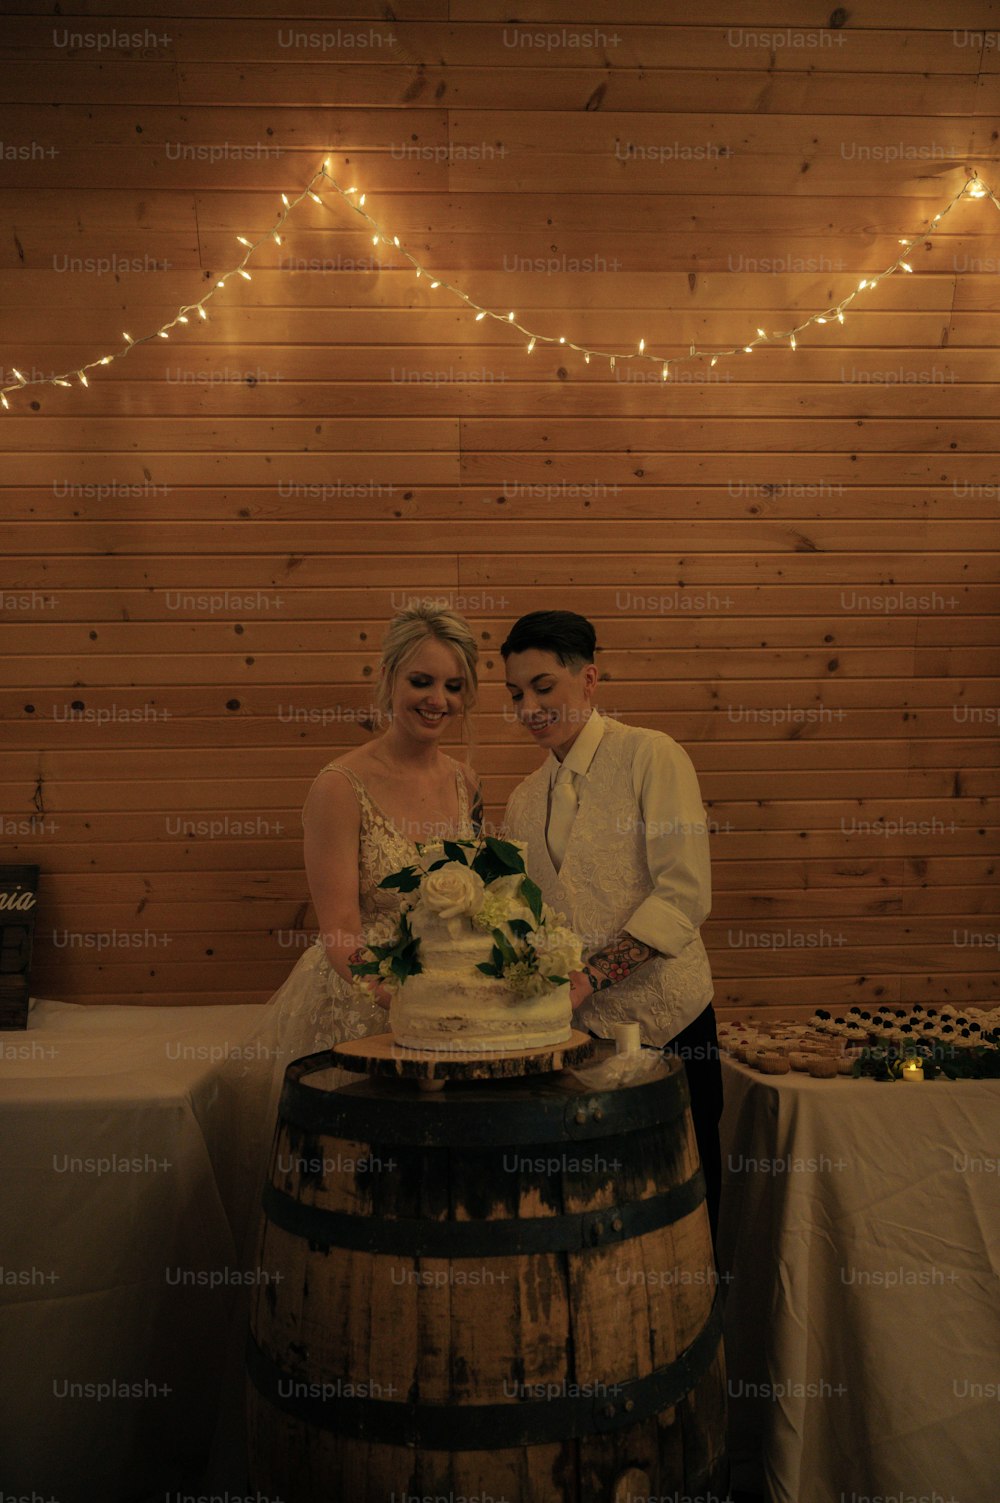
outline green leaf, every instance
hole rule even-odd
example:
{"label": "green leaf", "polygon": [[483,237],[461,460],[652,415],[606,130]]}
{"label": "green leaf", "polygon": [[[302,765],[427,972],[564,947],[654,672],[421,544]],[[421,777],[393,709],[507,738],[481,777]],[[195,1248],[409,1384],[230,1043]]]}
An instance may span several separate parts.
{"label": "green leaf", "polygon": [[541,923],[542,913],[542,893],[537,884],[530,877],[525,876],[520,885],[520,894],[529,907],[537,924]]}
{"label": "green leaf", "polygon": [[495,948],[499,951],[504,965],[517,963],[518,956],[501,929],[493,929],[491,932],[495,942]]}
{"label": "green leaf", "polygon": [[497,966],[488,962],[477,963],[477,970],[489,976],[494,977],[499,976],[500,972]]}
{"label": "green leaf", "polygon": [[494,855],[484,848],[477,853],[471,864],[471,869],[479,875],[484,884],[488,885],[499,878],[510,874]]}
{"label": "green leaf", "polygon": [[533,931],[532,925],[525,920],[517,918],[506,920],[509,929],[518,937],[523,939],[527,935]]}
{"label": "green leaf", "polygon": [[380,966],[378,961],[372,961],[363,963],[351,964],[350,969],[353,974],[357,976],[370,975],[379,973]]}
{"label": "green leaf", "polygon": [[521,872],[525,870],[522,855],[512,843],[487,835],[485,842],[486,847],[509,872]]}
{"label": "green leaf", "polygon": [[467,865],[467,859],[463,845],[456,842],[445,840],[443,843],[443,848],[446,855],[451,861],[459,861]]}

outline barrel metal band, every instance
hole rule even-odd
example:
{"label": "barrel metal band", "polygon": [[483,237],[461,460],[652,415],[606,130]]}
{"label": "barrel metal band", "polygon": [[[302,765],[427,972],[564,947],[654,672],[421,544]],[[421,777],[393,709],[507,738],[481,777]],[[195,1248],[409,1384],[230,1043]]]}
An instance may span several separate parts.
{"label": "barrel metal band", "polygon": [[[260,1350],[251,1334],[247,1348],[248,1373],[259,1393],[272,1404],[305,1423],[344,1436],[374,1442],[444,1451],[474,1451],[558,1442],[635,1425],[678,1404],[710,1368],[718,1353],[722,1324],[721,1300],[717,1292],[706,1323],[691,1345],[672,1362],[646,1376],[618,1383],[603,1382],[523,1385],[530,1393],[543,1389],[546,1395],[502,1404],[426,1404],[355,1395],[351,1390],[377,1388],[375,1381],[296,1379]],[[574,1396],[559,1396],[564,1389]]]}
{"label": "barrel metal band", "polygon": [[387,1146],[426,1147],[492,1147],[604,1138],[670,1122],[683,1115],[690,1105],[685,1069],[630,1088],[572,1092],[536,1084],[528,1095],[522,1081],[512,1081],[510,1092],[502,1090],[508,1082],[490,1082],[489,1110],[485,1110],[483,1093],[451,1086],[441,1094],[418,1093],[411,1082],[384,1078],[325,1091],[307,1083],[310,1077],[332,1066],[329,1050],[295,1061],[286,1070],[280,1106],[280,1121],[301,1131]]}
{"label": "barrel metal band", "polygon": [[463,1221],[408,1218],[385,1219],[310,1206],[270,1184],[265,1186],[261,1202],[269,1221],[317,1248],[339,1247],[401,1257],[462,1258],[486,1258],[545,1252],[568,1252],[622,1242],[672,1224],[696,1209],[705,1200],[705,1178],[700,1167],[688,1180],[646,1199],[585,1212],[550,1216]]}

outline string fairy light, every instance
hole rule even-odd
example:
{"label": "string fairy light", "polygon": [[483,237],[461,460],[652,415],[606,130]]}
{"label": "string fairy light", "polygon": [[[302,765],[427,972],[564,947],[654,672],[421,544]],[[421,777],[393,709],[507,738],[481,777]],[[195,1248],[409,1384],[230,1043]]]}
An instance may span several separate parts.
{"label": "string fairy light", "polygon": [[[646,350],[646,339],[640,339],[636,350],[611,353],[569,341],[563,336],[544,335],[530,329],[515,319],[513,313],[504,316],[475,301],[461,288],[442,279],[431,283],[432,288],[443,287],[476,311],[477,323],[487,317],[516,328],[528,337],[527,352],[532,353],[538,343],[565,345],[584,356],[585,363],[590,364],[591,358],[606,359],[612,371],[620,359],[639,359],[661,365],[661,376],[666,381],[671,366],[710,356],[713,367],[720,358],[743,352],[749,354],[761,343],[787,342],[792,352],[798,348],[798,335],[812,324],[826,324],[835,318],[842,325],[845,321],[845,311],[863,291],[873,291],[881,280],[901,268],[910,273],[914,268],[901,256],[876,276],[862,279],[857,288],[836,304],[807,318],[789,330],[773,331],[769,336],[762,327],[757,326],[757,337],[744,345],[709,351],[690,346],[688,355],[666,357]],[[962,197],[989,198],[1000,212],[1000,199],[973,169],[971,175],[944,208],[932,218],[929,229],[899,242],[906,253],[917,239],[929,240],[947,214]],[[329,174],[327,161],[324,165],[324,174],[331,186],[350,206],[367,220],[373,231],[372,242],[401,246],[398,237],[387,235],[377,222],[364,208],[364,197],[354,203],[355,187],[345,189]],[[407,250],[401,247],[403,256],[412,264],[418,278],[428,270]]]}
{"label": "string fairy light", "polygon": [[245,248],[242,260],[216,280],[215,284],[198,302],[185,304],[161,327],[137,338],[123,331],[123,347],[52,377],[26,377],[14,366],[9,367],[16,380],[0,388],[0,404],[5,411],[11,407],[6,394],[38,385],[72,386],[74,377],[82,387],[90,387],[87,372],[127,356],[132,350],[159,337],[166,340],[177,325],[190,325],[192,313],[207,321],[205,306],[236,275],[249,282],[253,278],[245,266],[261,245],[270,240],[282,245],[280,231],[289,217],[306,198],[329,210],[332,206],[313,186],[321,177],[371,228],[372,245],[389,244],[411,263],[417,278],[427,277],[430,290],[445,289],[474,311],[476,323],[490,318],[527,336],[526,353],[531,354],[539,343],[562,346],[581,354],[588,366],[592,359],[607,360],[612,371],[618,360],[644,360],[661,366],[661,380],[667,381],[672,366],[708,357],[713,368],[719,359],[741,353],[750,354],[761,344],[785,343],[792,352],[800,347],[797,336],[814,324],[823,326],[835,319],[843,326],[846,310],[861,293],[874,291],[880,281],[900,269],[912,274],[912,264],[905,258],[918,239],[927,242],[959,199],[989,199],[1000,212],[1000,198],[974,171],[946,206],[933,217],[927,230],[897,241],[903,250],[897,259],[876,276],[863,278],[852,292],[832,306],[811,315],[790,329],[768,333],[758,324],[755,338],[742,345],[707,351],[691,345],[688,354],[667,357],[647,349],[644,336],[633,350],[611,352],[581,345],[562,336],[548,335],[532,330],[518,320],[513,309],[504,315],[477,302],[463,289],[430,272],[400,241],[398,235],[388,234],[365,208],[366,195],[353,186],[344,189],[331,174],[328,156],[296,198],[280,193],[282,208],[274,227],[255,240],[241,234],[234,237]]}
{"label": "string fairy light", "polygon": [[186,325],[191,322],[190,315],[195,313],[205,322],[209,318],[204,305],[224,288],[229,278],[237,274],[249,282],[251,274],[245,270],[246,263],[262,243],[272,239],[281,245],[280,229],[299,203],[308,196],[322,202],[312,190],[312,184],[324,174],[328,159],[315,173],[298,197],[290,200],[286,193],[280,194],[283,208],[274,227],[254,241],[240,234],[235,238],[246,248],[242,260],[217,280],[214,286],[197,302],[182,305],[170,320],[157,329],[137,338],[123,330],[124,345],[113,353],[98,357],[78,367],[50,377],[27,378],[12,365],[11,370],[17,381],[0,388],[0,404],[5,410],[10,407],[6,392],[23,390],[35,385],[71,386],[73,376],[84,388],[89,386],[88,371],[125,357],[134,349],[157,338],[169,339],[171,330],[177,325]]}

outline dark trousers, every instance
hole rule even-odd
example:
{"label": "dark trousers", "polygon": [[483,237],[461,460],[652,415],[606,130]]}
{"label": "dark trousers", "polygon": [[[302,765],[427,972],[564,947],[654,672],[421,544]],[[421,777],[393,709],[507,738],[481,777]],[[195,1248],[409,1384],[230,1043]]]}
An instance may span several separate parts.
{"label": "dark trousers", "polygon": [[717,1231],[721,1182],[721,1156],[719,1125],[723,1105],[722,1076],[714,1009],[710,1003],[699,1016],[664,1047],[664,1053],[671,1053],[683,1060],[688,1080],[694,1129],[706,1182],[706,1197],[714,1248]]}

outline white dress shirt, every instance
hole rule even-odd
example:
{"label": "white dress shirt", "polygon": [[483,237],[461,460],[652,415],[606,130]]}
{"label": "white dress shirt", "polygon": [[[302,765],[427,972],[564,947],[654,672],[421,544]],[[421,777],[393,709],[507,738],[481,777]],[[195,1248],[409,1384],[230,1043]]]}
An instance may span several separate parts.
{"label": "white dress shirt", "polygon": [[[585,957],[605,948],[624,931],[658,952],[620,981],[596,994],[575,1013],[579,1024],[610,1038],[614,1022],[639,1021],[644,1043],[665,1044],[697,1016],[712,999],[712,974],[699,930],[712,905],[707,819],[693,765],[685,750],[664,733],[627,725],[593,711],[561,765],[552,754],[513,791],[507,807],[506,825],[509,836],[527,843],[526,868],[552,907],[563,912],[584,943]],[[546,838],[551,790],[560,766],[569,766],[578,803],[558,865],[553,861]]]}

